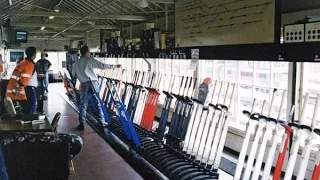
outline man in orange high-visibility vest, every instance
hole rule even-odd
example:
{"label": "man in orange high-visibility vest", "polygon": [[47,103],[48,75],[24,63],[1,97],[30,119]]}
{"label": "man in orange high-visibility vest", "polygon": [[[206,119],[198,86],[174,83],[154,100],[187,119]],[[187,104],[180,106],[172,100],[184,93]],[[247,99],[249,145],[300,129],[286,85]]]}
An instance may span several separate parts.
{"label": "man in orange high-visibility vest", "polygon": [[25,114],[31,114],[35,113],[36,105],[36,97],[37,77],[36,73],[34,70],[35,64],[34,60],[36,56],[36,48],[34,47],[28,47],[25,52],[27,56],[24,60],[17,64],[12,74],[8,83],[6,94],[6,98],[10,98],[14,101],[21,101],[22,108],[22,112]]}

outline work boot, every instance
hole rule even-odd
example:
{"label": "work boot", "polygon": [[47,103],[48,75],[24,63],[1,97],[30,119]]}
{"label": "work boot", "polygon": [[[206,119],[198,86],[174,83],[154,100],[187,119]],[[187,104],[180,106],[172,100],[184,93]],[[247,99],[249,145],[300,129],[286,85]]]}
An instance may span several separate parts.
{"label": "work boot", "polygon": [[84,130],[84,123],[80,123],[76,128],[78,130]]}

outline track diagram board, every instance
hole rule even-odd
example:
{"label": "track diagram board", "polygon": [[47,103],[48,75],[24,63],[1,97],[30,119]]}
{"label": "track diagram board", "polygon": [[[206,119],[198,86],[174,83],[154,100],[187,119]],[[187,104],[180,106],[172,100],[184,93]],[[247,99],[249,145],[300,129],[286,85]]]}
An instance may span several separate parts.
{"label": "track diagram board", "polygon": [[275,0],[176,0],[175,5],[175,18],[176,46],[179,47],[202,46],[227,45],[264,43],[274,43],[275,39],[275,17],[276,13],[275,4]]}

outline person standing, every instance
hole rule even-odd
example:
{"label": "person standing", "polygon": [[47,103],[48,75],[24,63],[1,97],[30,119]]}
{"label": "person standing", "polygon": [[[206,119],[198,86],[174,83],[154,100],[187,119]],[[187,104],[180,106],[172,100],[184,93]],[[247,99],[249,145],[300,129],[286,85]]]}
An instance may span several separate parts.
{"label": "person standing", "polygon": [[41,59],[37,61],[36,66],[36,70],[38,74],[42,74],[46,77],[45,78],[43,82],[44,84],[44,88],[47,93],[48,91],[49,78],[49,74],[48,72],[51,66],[52,65],[50,61],[45,58],[48,56],[47,53],[43,52],[41,54]]}
{"label": "person standing", "polygon": [[[36,96],[37,78],[37,74],[35,71],[35,64],[34,60],[36,56],[36,47],[28,47],[25,52],[27,56],[24,60],[17,64],[9,80],[7,87],[4,104],[8,104],[10,103],[12,104],[12,100],[21,101],[22,111],[23,114],[31,114],[35,113],[36,109]],[[13,107],[13,105],[8,105],[7,107]],[[13,112],[14,110],[10,111]]]}
{"label": "person standing", "polygon": [[[72,73],[73,77],[78,79],[80,81],[81,85],[80,95],[79,108],[79,124],[76,128],[79,130],[84,130],[84,125],[86,118],[86,112],[88,104],[89,96],[89,95],[99,91],[98,77],[96,75],[94,71],[94,69],[108,69],[121,68],[121,65],[113,65],[105,64],[91,57],[90,56],[90,50],[88,46],[82,46],[80,50],[81,55],[80,59],[77,60],[74,65]],[[102,108],[96,96],[94,94],[93,97],[96,102],[98,107],[98,111],[97,113],[99,124],[104,127],[107,126],[102,109],[100,108]],[[94,89],[91,84],[90,80],[90,78],[94,86]]]}
{"label": "person standing", "polygon": [[198,100],[202,102],[203,104],[204,102],[204,106],[208,106],[209,102],[210,103],[212,95],[211,93],[212,87],[211,89],[212,83],[212,79],[208,77],[204,79],[202,83],[201,83],[199,87]]}

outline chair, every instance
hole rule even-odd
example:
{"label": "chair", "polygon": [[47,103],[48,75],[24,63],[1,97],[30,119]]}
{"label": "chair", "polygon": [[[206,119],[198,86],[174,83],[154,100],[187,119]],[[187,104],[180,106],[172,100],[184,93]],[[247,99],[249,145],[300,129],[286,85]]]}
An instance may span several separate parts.
{"label": "chair", "polygon": [[[70,172],[69,168],[70,156],[70,144],[63,142],[41,142],[35,143],[31,141],[24,140],[23,142],[14,142],[8,145],[2,145],[5,162],[8,174],[10,179],[14,180],[31,179],[38,179],[55,180],[59,179],[63,180],[67,180]],[[35,138],[40,138],[35,134],[34,134]]]}
{"label": "chair", "polygon": [[[57,133],[57,131],[58,123],[61,117],[61,113],[59,112],[57,112],[54,117],[51,124],[52,130],[53,132]],[[72,160],[70,160],[69,167],[69,174],[74,174],[75,172]]]}
{"label": "chair", "polygon": [[13,100],[9,97],[5,97],[4,102],[4,106],[6,111],[9,115],[13,116],[17,114],[17,112],[14,105]]}
{"label": "chair", "polygon": [[61,113],[59,112],[57,112],[54,117],[51,123],[52,131],[56,133],[57,131],[58,123],[60,119],[61,115]]}
{"label": "chair", "polygon": [[19,102],[20,101],[14,101],[9,97],[5,97],[4,100],[4,107],[6,111],[7,115],[11,116],[12,117],[16,116],[20,114],[21,114],[22,108]]}

